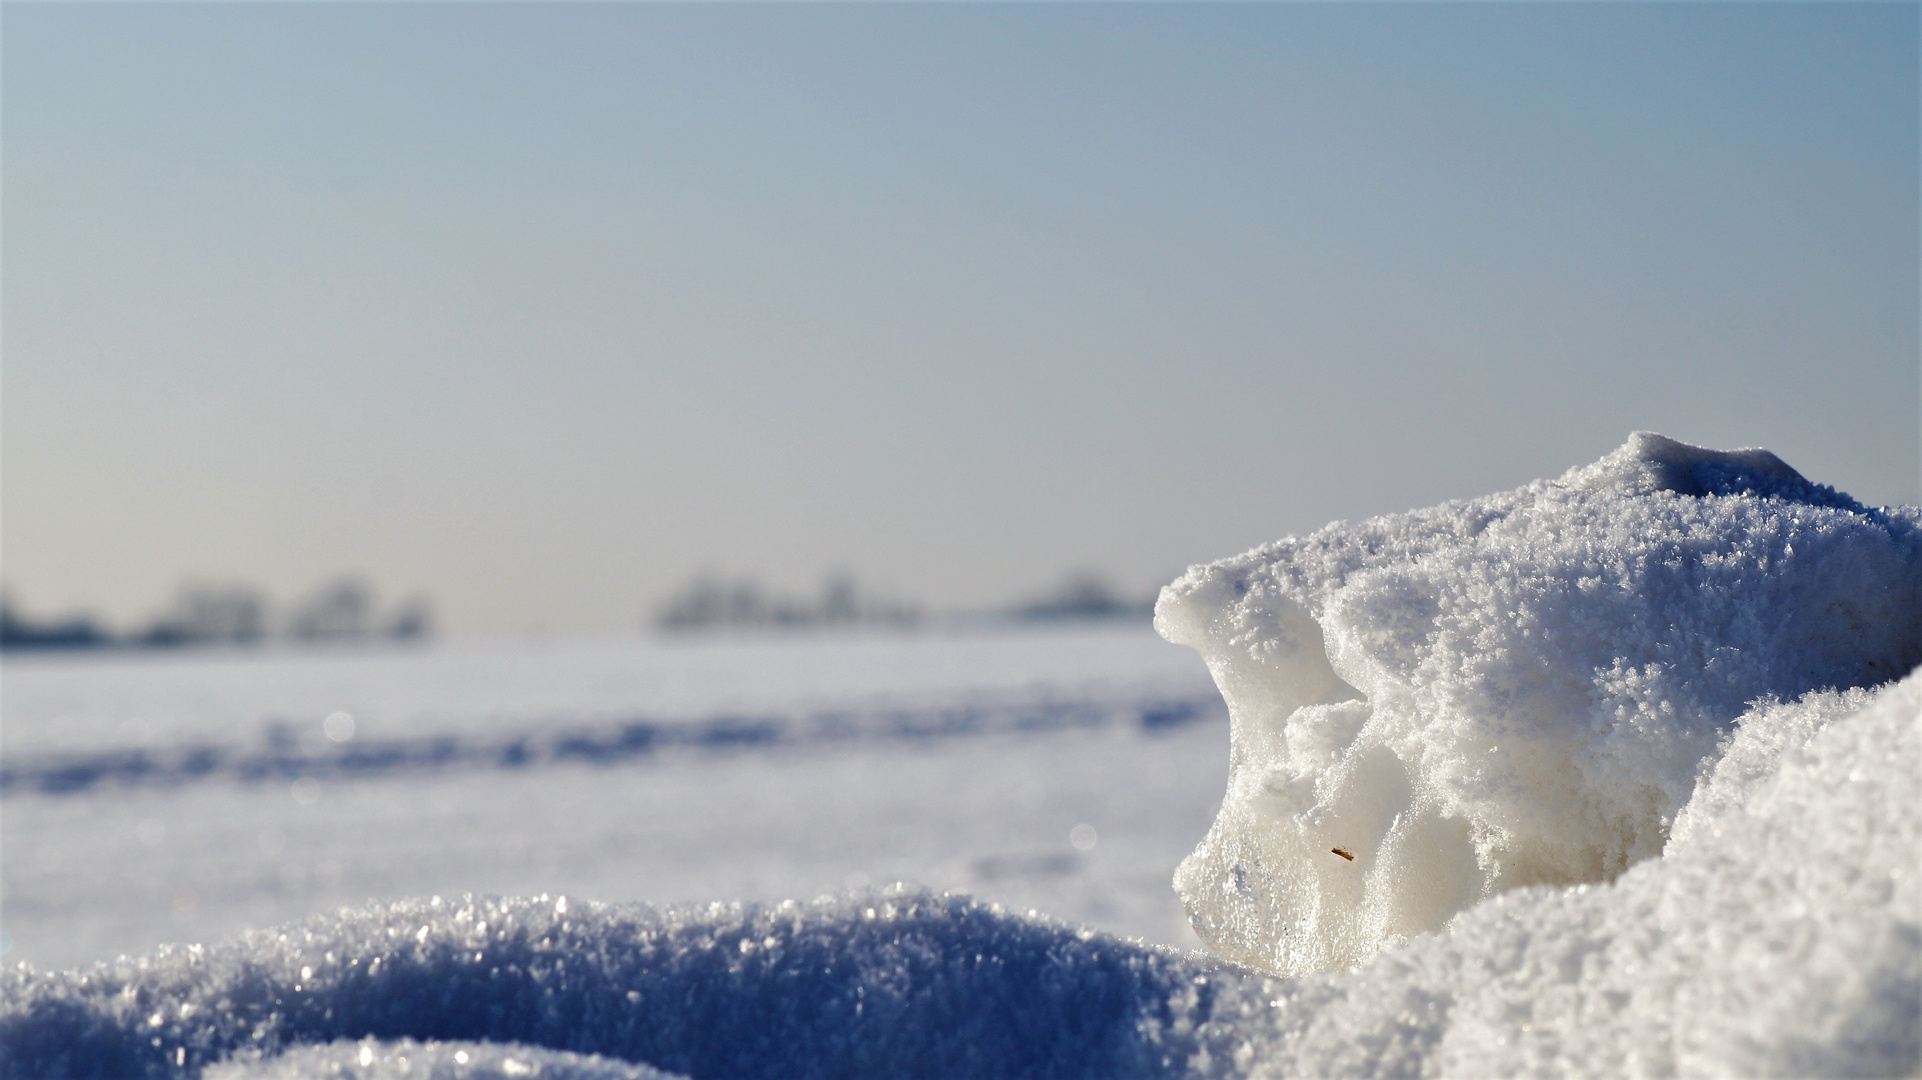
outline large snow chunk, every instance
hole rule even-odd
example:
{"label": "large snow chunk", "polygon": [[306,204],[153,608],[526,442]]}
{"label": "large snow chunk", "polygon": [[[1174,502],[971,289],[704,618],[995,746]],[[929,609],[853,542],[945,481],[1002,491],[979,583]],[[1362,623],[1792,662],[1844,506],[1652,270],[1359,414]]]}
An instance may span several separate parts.
{"label": "large snow chunk", "polygon": [[1203,1075],[1242,1078],[1310,1076],[1915,1077],[1922,1062],[1922,894],[1922,674],[1866,698],[1858,693],[1817,693],[1792,704],[1766,703],[1743,718],[1725,761],[1741,761],[1697,794],[1686,810],[1691,832],[1607,885],[1522,889],[1494,898],[1462,914],[1445,934],[1422,936],[1354,971],[1286,979],[1220,979],[1192,1062]]}
{"label": "large snow chunk", "polygon": [[1225,957],[1280,974],[1348,967],[1418,933],[1437,929],[1479,900],[1518,886],[1611,881],[1633,863],[1660,854],[1701,770],[1751,700],[1889,682],[1922,661],[1922,527],[1916,508],[1874,509],[1802,477],[1767,450],[1715,452],[1642,432],[1598,463],[1508,493],[1323,529],[1191,571],[1161,593],[1155,623],[1165,638],[1201,651],[1232,712],[1230,784],[1216,823],[1175,877],[1197,931]]}

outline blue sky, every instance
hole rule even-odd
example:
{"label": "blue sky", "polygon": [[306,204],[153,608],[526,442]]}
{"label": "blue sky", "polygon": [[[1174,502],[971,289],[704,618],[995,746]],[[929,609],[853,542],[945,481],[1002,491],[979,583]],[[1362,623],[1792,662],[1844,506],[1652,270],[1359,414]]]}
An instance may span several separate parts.
{"label": "blue sky", "polygon": [[389,592],[430,591],[453,633],[628,630],[695,571],[749,574],[800,591],[837,566],[935,607],[995,604],[1086,566],[1142,591],[1187,566],[1319,524],[1498,490],[1596,458],[1639,427],[1714,446],[1767,445],[1809,475],[1877,502],[1922,500],[1918,333],[1918,21],[1914,5],[725,5],[8,5],[4,6],[3,413],[4,582],[31,610],[88,609],[124,623],[158,608],[182,579],[252,580],[290,597],[337,570],[362,570]]}

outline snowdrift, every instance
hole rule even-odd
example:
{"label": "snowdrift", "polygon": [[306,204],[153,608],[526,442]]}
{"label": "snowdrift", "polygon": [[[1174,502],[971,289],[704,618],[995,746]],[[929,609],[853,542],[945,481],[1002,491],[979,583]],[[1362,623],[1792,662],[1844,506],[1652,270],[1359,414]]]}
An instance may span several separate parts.
{"label": "snowdrift", "polygon": [[1425,934],[1355,970],[1296,979],[1219,979],[1196,1072],[1238,1076],[1536,1076],[1911,1077],[1922,1065],[1922,868],[1917,865],[1922,846],[1922,676],[1913,676],[1861,707],[1864,694],[1818,693],[1796,704],[1768,704],[1743,717],[1725,762],[1686,810],[1668,851],[1601,885],[1525,888],[1502,894],[1459,915],[1442,934]]}
{"label": "snowdrift", "polygon": [[1598,463],[1509,493],[1324,529],[1193,570],[1162,592],[1155,622],[1165,637],[1201,651],[1231,709],[1230,789],[1213,830],[1176,877],[1196,931],[1225,957],[1284,975],[1350,966],[1423,931],[1435,931],[1476,902],[1519,886],[1600,883],[1661,852],[1697,778],[1752,700],[1888,682],[1922,662],[1922,533],[1916,508],[1874,510],[1802,477],[1766,450],[1717,453],[1642,432]]}
{"label": "snowdrift", "polygon": [[[673,910],[609,907],[566,898],[425,900],[364,909],[212,948],[177,949],[84,972],[10,977],[0,1038],[6,1075],[43,1078],[195,1075],[207,1064],[237,1057],[241,1075],[325,1075],[334,1063],[358,1064],[359,1048],[350,1044],[275,1062],[288,1049],[358,1039],[509,1043],[639,1062],[695,1077],[963,1077],[1164,1075],[1179,1065],[1137,1032],[1143,1018],[1171,1020],[1168,988],[1186,985],[1204,970],[1191,961],[1043,921],[1003,914],[961,898],[895,890],[813,904]],[[515,1060],[556,1077],[606,1076],[609,1063],[523,1054]],[[367,1044],[392,1070],[405,1052],[389,1044]],[[466,1047],[436,1045],[430,1055],[442,1067]]]}
{"label": "snowdrift", "polygon": [[367,907],[210,947],[171,948],[74,972],[13,970],[0,977],[0,1074],[9,1077],[658,1077],[1067,1077],[1357,1075],[1915,1076],[1922,1062],[1922,672],[1892,684],[1922,656],[1922,545],[1916,508],[1873,509],[1805,480],[1764,451],[1710,452],[1644,434],[1596,465],[1504,495],[1329,529],[1191,572],[1164,593],[1157,617],[1167,636],[1203,650],[1233,714],[1233,773],[1219,821],[1177,878],[1198,926],[1232,962],[1175,953],[907,887],[800,903],[671,909],[590,904],[570,897],[433,899]]}

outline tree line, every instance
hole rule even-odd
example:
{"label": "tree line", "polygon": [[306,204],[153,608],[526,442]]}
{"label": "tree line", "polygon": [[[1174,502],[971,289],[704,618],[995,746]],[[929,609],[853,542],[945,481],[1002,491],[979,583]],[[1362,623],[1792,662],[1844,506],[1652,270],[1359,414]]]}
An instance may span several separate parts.
{"label": "tree line", "polygon": [[170,648],[203,645],[257,645],[272,641],[307,643],[422,640],[433,635],[432,603],[423,595],[383,606],[370,583],[356,576],[340,576],[324,583],[310,594],[283,609],[277,609],[264,590],[248,584],[193,582],[183,584],[170,603],[142,625],[117,633],[92,616],[80,615],[41,619],[23,613],[10,596],[0,592],[0,649]]}

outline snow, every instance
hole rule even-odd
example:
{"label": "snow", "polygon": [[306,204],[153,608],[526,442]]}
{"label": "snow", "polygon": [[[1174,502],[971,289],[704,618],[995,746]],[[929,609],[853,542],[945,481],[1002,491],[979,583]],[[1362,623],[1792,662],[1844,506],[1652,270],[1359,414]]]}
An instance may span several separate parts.
{"label": "snow", "polygon": [[[7,724],[0,826],[7,961],[63,968],[174,942],[207,942],[379,897],[553,892],[660,903],[803,898],[901,878],[1168,944],[1198,946],[1167,875],[1211,819],[1225,779],[1225,711],[1198,657],[1160,641],[1143,621],[1138,626],[1032,628],[976,633],[461,644],[408,651],[8,658],[0,690]],[[355,718],[350,740],[330,741],[327,720],[343,710]],[[1087,851],[1073,844],[1080,825],[1095,830]]]}
{"label": "snow", "polygon": [[1505,893],[1460,915],[1445,934],[1424,935],[1352,972],[1240,982],[1215,1002],[1211,1045],[1218,1075],[1912,1076],[1922,1061],[1922,894],[1917,852],[1922,850],[1922,675],[1884,692],[1865,710],[1858,695],[1820,694],[1792,708],[1770,703],[1744,717],[1731,751],[1751,761],[1779,754],[1780,768],[1748,781],[1739,800],[1726,788],[1689,805],[1690,833],[1608,885],[1527,888]]}
{"label": "snow", "polygon": [[173,1076],[240,1053],[270,1058],[289,1048],[365,1036],[536,1045],[647,1063],[695,1077],[1002,1077],[1034,1074],[1105,1077],[1155,1074],[1178,1064],[1138,1031],[1141,1018],[1167,1015],[1166,988],[1195,978],[1200,969],[1183,958],[1034,917],[1010,916],[963,898],[896,889],[816,902],[661,909],[607,906],[555,895],[516,899],[436,898],[365,908],[209,948],[171,949],[83,972],[14,979],[0,1031],[10,1076]]}
{"label": "snow", "polygon": [[324,718],[345,711],[356,724],[351,746],[442,736],[490,746],[584,731],[600,734],[635,719],[674,728],[732,716],[799,727],[844,711],[883,721],[889,711],[1117,699],[1214,696],[1196,663],[1131,626],[917,634],[701,635],[665,639],[513,640],[400,649],[334,648],[6,656],[8,761],[152,748],[161,752],[190,744],[229,748],[246,735],[263,744],[278,725],[301,752],[328,749]]}
{"label": "snow", "polygon": [[0,1073],[34,1077],[194,1075],[200,1065],[230,1060],[233,1076],[401,1076],[400,1057],[448,1076],[522,1075],[506,1063],[560,1077],[622,1076],[620,1062],[644,1062],[692,1077],[1506,1075],[1907,1076],[1922,1062],[1922,889],[1915,855],[1922,846],[1922,674],[1875,695],[1819,693],[1792,707],[1769,702],[1744,717],[1730,750],[1750,763],[1775,755],[1777,768],[1728,779],[1687,809],[1694,831],[1607,885],[1512,890],[1463,914],[1445,935],[1424,935],[1356,970],[1286,979],[906,887],[773,905],[716,904],[676,909],[596,904],[569,897],[427,899],[371,906],[206,948],[173,947],[76,972],[11,972],[0,986]]}
{"label": "snow", "polygon": [[1873,509],[1805,480],[1767,451],[1711,452],[1643,432],[1597,463],[1508,493],[1323,529],[1192,570],[1162,592],[1155,624],[1168,639],[1199,650],[1232,711],[1231,777],[1216,824],[1176,877],[1195,928],[1222,956],[1281,975],[1351,967],[1512,888],[1606,882],[1661,852],[1706,760],[1712,758],[1751,699],[1886,682],[1922,662],[1922,528],[1915,508]]}
{"label": "snow", "polygon": [[210,1080],[313,1080],[338,1077],[359,1080],[501,1080],[671,1080],[676,1075],[598,1055],[586,1055],[521,1044],[402,1039],[393,1041],[365,1039],[299,1047],[274,1057],[242,1057],[217,1064],[203,1074]]}
{"label": "snow", "polygon": [[[126,840],[157,860],[183,831],[182,864],[244,872],[249,813],[343,860],[348,891],[417,894],[329,911],[318,894],[294,895],[276,927],[242,933],[202,912],[212,945],[146,944],[112,961],[0,972],[0,1077],[688,1077],[1913,1076],[1922,1070],[1922,694],[1918,537],[1916,508],[1866,508],[1759,451],[1717,453],[1640,435],[1600,463],[1502,495],[1329,529],[1192,571],[1163,594],[1160,629],[1200,649],[1230,709],[1228,794],[1202,847],[1180,870],[1187,906],[1226,958],[1101,932],[1126,920],[1151,866],[1160,879],[1209,816],[1198,751],[1217,756],[1223,729],[1203,711],[1177,723],[1197,672],[1144,659],[1143,634],[892,646],[815,644],[748,680],[779,737],[746,745],[667,740],[644,753],[587,760],[553,752],[566,732],[612,733],[638,708],[664,729],[696,731],[731,713],[694,689],[671,711],[645,690],[541,693],[523,667],[517,707],[463,724],[428,691],[369,674],[348,740],[325,737],[342,695],[312,694],[285,774],[245,775],[284,658],[201,684],[241,728],[155,718],[150,751],[219,739],[225,764],[200,774],[110,773],[75,788],[43,787],[10,755],[6,808],[7,927],[45,957],[114,911],[150,942],[163,925],[140,917],[91,835],[168,817],[160,841]],[[98,714],[71,733],[35,732],[27,764],[118,753],[109,718],[141,701],[140,674],[106,664],[114,705],[88,704],[84,666],[37,669],[29,720]],[[834,851],[903,852],[916,846],[968,853],[962,894],[915,886],[805,888],[845,872]],[[473,749],[519,739],[543,751],[510,768],[477,749],[434,764],[351,770],[334,755],[361,740],[443,737]],[[546,886],[429,895],[420,883],[570,879],[617,904]],[[567,857],[491,879],[474,870],[524,847]],[[666,879],[734,900],[676,905],[646,883]],[[1073,679],[1032,677],[1051,649]],[[733,842],[730,865],[697,854]]]}

